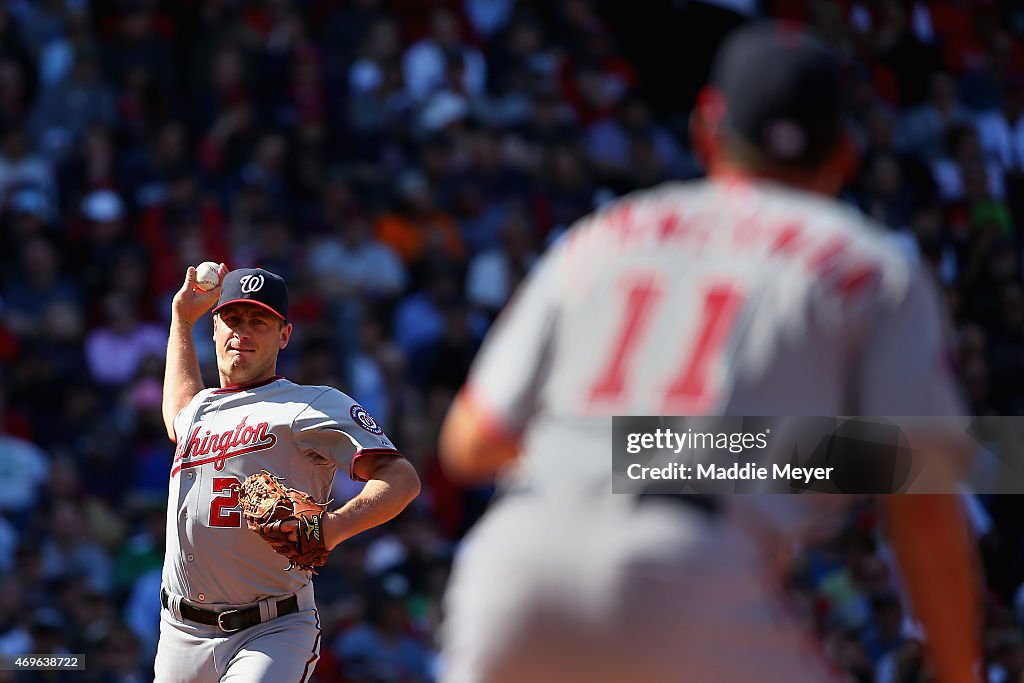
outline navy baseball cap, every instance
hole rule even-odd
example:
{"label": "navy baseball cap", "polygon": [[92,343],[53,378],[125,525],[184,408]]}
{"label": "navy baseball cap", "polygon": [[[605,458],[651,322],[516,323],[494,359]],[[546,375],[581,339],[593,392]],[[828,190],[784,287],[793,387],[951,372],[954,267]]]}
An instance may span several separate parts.
{"label": "navy baseball cap", "polygon": [[284,278],[261,268],[236,269],[228,273],[221,284],[221,290],[217,305],[212,309],[213,314],[228,304],[237,303],[249,303],[262,307],[284,320],[288,319],[288,291]]}
{"label": "navy baseball cap", "polygon": [[844,127],[843,81],[839,59],[821,44],[793,24],[758,22],[741,27],[728,36],[717,54],[711,73],[711,85],[724,99],[725,110],[724,117],[725,130],[752,145],[771,160],[786,165],[812,165],[823,160],[841,139]]}

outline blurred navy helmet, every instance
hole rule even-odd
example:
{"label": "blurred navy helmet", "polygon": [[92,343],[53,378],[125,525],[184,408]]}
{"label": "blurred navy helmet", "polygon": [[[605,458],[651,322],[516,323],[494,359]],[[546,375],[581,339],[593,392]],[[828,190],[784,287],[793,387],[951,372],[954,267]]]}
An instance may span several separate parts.
{"label": "blurred navy helmet", "polygon": [[738,28],[726,38],[716,57],[711,74],[711,85],[724,99],[724,131],[750,144],[771,160],[785,165],[810,166],[822,161],[841,139],[844,126],[841,68],[837,57],[805,32],[791,24],[758,22]]}

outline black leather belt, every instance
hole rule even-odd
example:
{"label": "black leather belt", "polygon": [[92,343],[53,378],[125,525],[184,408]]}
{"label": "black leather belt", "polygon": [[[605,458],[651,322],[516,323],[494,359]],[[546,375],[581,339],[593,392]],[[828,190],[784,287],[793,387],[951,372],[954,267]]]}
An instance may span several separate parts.
{"label": "black leather belt", "polygon": [[[220,612],[194,607],[181,601],[180,608],[181,616],[187,620],[215,627],[226,633],[233,633],[263,622],[258,605],[240,609],[231,609]],[[277,602],[277,616],[282,616],[293,613],[298,611],[297,597],[293,595]],[[161,588],[160,597],[162,606],[169,609],[169,601],[167,592]]]}

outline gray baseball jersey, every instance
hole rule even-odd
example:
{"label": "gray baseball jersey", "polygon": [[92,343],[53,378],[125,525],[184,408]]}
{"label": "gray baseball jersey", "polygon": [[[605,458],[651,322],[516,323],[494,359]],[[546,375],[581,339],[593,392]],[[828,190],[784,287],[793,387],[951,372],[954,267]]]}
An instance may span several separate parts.
{"label": "gray baseball jersey", "polygon": [[705,181],[667,186],[631,195],[578,225],[536,268],[491,332],[471,373],[466,395],[504,431],[523,435],[522,474],[536,487],[553,477],[583,482],[591,475],[605,484],[610,474],[608,461],[592,454],[610,452],[610,415],[963,415],[951,370],[949,333],[930,282],[882,240],[880,229],[852,209],[826,197],[767,183]]}
{"label": "gray baseball jersey", "polygon": [[163,585],[169,592],[199,604],[246,605],[269,597],[293,594],[310,581],[310,573],[296,570],[284,571],[289,563],[246,526],[239,509],[237,485],[249,475],[264,469],[283,478],[289,487],[307,491],[317,500],[327,501],[337,467],[343,467],[353,478],[355,461],[365,455],[398,454],[394,446],[370,415],[350,397],[335,389],[323,386],[303,386],[278,377],[253,386],[202,390],[175,418],[174,424],[177,446],[170,476]]}

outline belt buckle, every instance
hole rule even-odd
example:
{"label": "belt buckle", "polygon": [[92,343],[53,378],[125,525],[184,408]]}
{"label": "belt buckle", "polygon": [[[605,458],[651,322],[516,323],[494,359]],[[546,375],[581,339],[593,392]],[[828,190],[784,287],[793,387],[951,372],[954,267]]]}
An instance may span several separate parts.
{"label": "belt buckle", "polygon": [[237,628],[231,629],[224,626],[223,621],[224,617],[238,613],[241,610],[235,609],[230,609],[218,613],[217,618],[217,625],[220,630],[226,633],[233,633],[241,630],[241,626]]}

